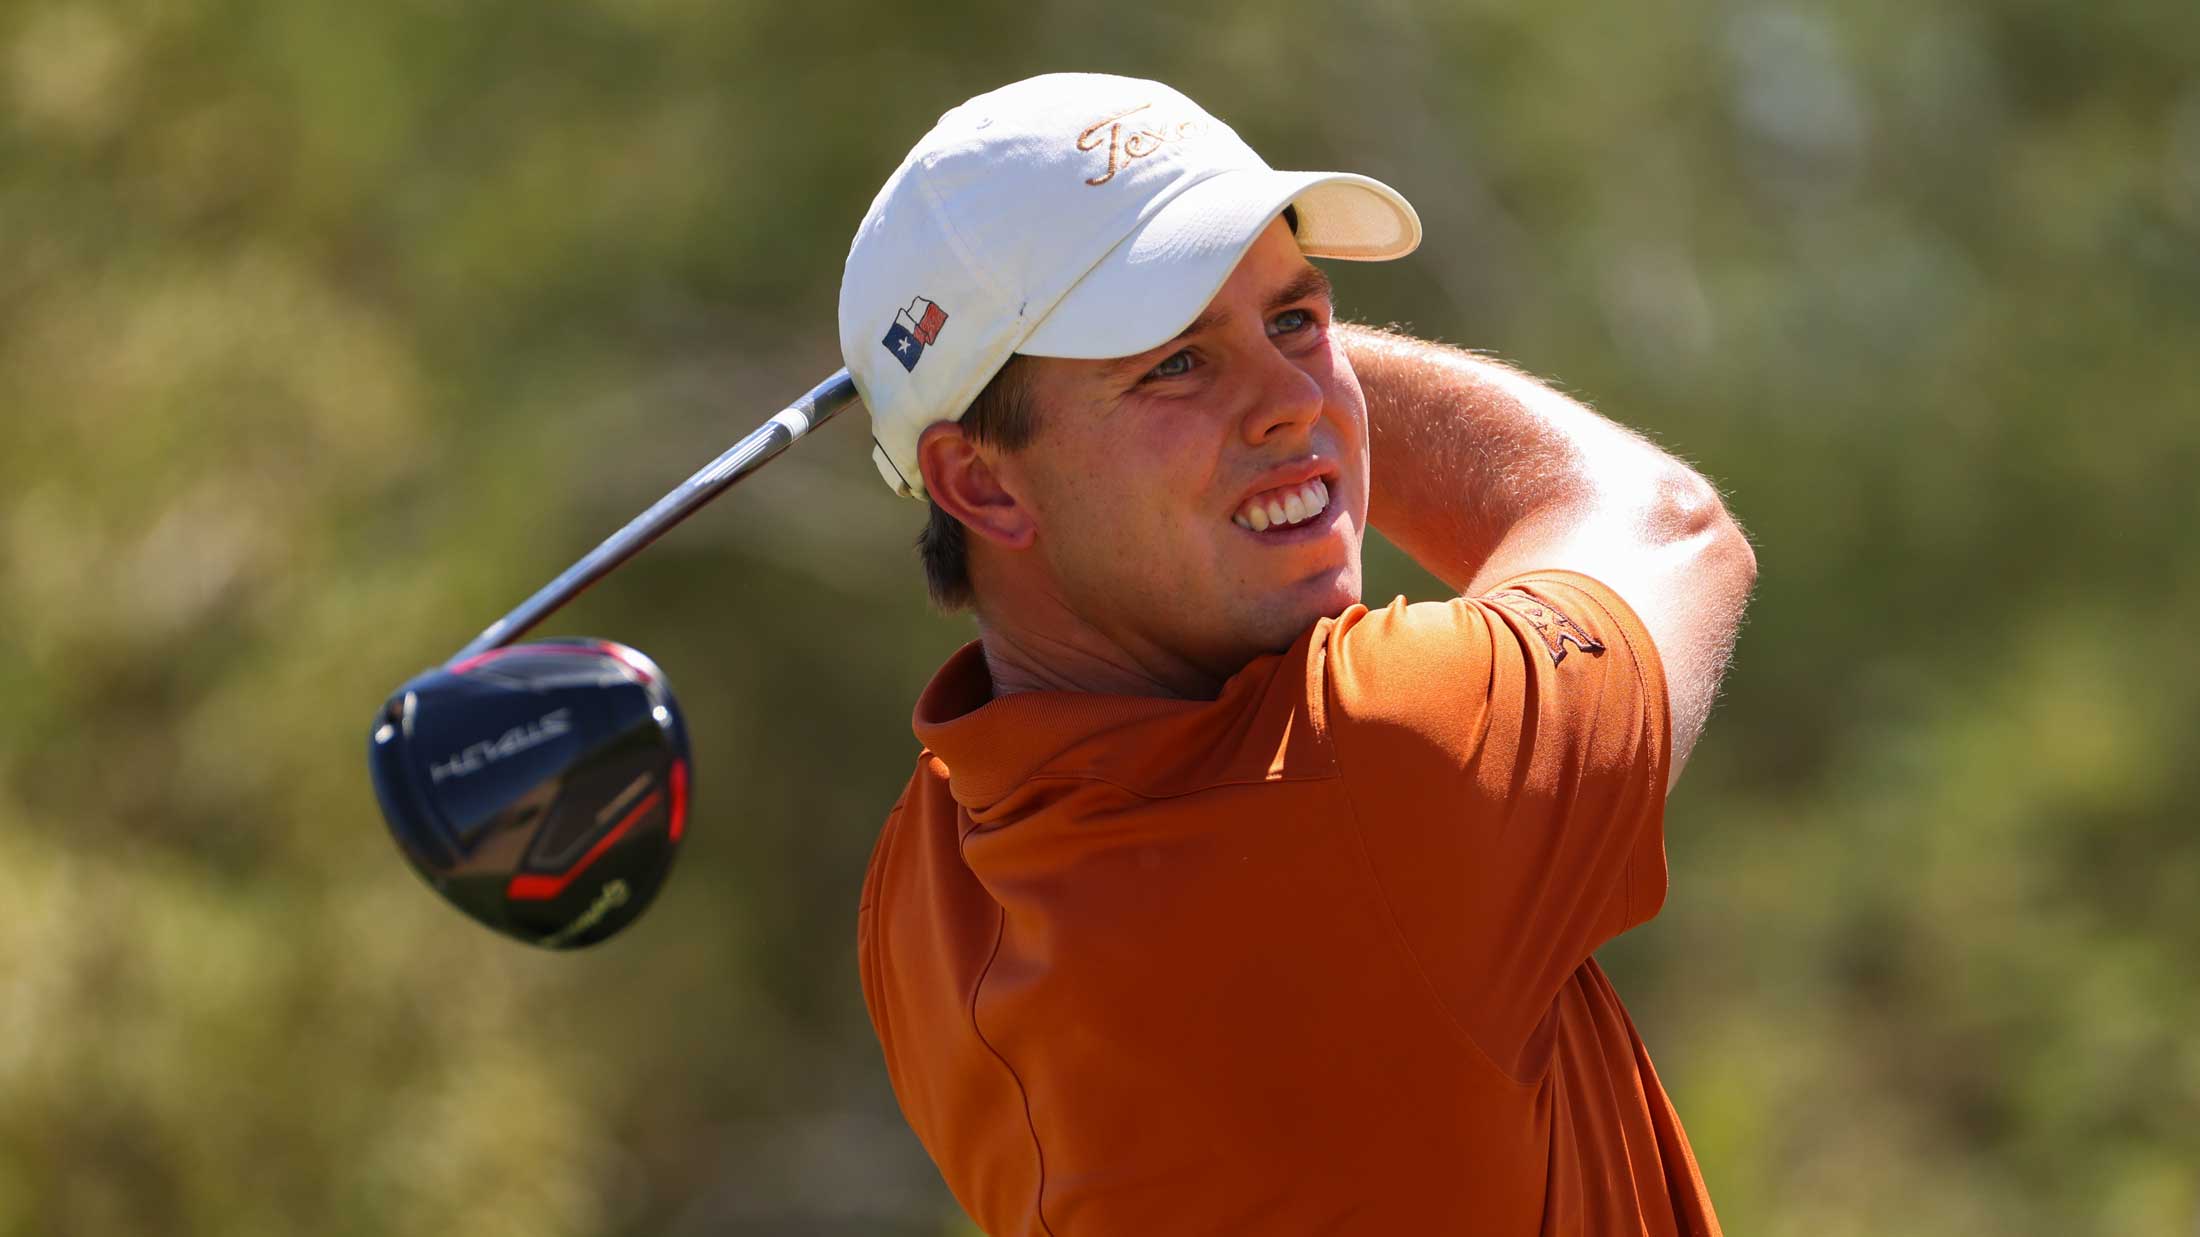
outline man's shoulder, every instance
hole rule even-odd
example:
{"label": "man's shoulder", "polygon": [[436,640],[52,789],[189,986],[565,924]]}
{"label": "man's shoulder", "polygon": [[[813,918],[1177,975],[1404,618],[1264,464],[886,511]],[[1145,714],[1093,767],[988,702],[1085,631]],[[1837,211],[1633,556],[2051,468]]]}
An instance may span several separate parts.
{"label": "man's shoulder", "polygon": [[1627,700],[1643,692],[1616,689],[1640,677],[1651,663],[1631,614],[1617,596],[1593,578],[1550,570],[1507,579],[1484,595],[1413,603],[1400,596],[1378,609],[1354,607],[1320,625],[1312,670],[1318,673],[1323,729],[1340,747],[1348,774],[1378,752],[1419,751],[1448,765],[1474,758],[1500,732],[1532,737],[1537,721],[1570,730],[1640,722]]}
{"label": "man's shoulder", "polygon": [[1600,582],[1577,573],[1553,570],[1521,575],[1502,582],[1485,594],[1413,603],[1400,595],[1378,610],[1357,605],[1317,626],[1331,680],[1343,679],[1351,686],[1407,696],[1456,685],[1456,674],[1492,670],[1500,663],[1533,657],[1554,667],[1567,664],[1573,654],[1600,659],[1617,644],[1632,658],[1634,621],[1624,602]]}

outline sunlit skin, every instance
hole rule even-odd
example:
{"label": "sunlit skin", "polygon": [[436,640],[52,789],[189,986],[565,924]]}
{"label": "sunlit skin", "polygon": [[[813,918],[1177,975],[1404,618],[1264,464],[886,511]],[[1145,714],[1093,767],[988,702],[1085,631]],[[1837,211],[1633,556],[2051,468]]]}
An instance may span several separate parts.
{"label": "sunlit skin", "polygon": [[[920,440],[920,464],[933,499],[967,526],[981,635],[996,692],[1066,690],[1208,698],[1253,658],[1285,649],[1314,622],[1360,600],[1369,480],[1367,419],[1361,388],[1334,333],[1329,288],[1279,218],[1265,229],[1197,320],[1179,337],[1135,357],[1099,361],[1035,358],[1027,363],[1040,426],[1032,442],[1013,452],[975,443],[951,422],[931,426]],[[1330,504],[1317,518],[1285,530],[1254,532],[1231,519],[1251,495],[1315,476],[1328,485]]]}

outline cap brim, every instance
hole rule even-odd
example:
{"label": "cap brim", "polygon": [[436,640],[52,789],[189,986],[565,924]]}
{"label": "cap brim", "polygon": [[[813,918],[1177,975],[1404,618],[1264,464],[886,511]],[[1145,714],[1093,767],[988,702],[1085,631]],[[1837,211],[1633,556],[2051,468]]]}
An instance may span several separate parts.
{"label": "cap brim", "polygon": [[1015,350],[1028,355],[1080,359],[1103,359],[1134,355],[1170,341],[1204,310],[1268,223],[1287,206],[1296,207],[1299,249],[1308,256],[1373,261],[1402,257],[1417,248],[1422,235],[1417,213],[1399,193],[1373,178],[1343,173],[1232,169],[1199,181],[1172,198],[1113,248],[1060,301]]}

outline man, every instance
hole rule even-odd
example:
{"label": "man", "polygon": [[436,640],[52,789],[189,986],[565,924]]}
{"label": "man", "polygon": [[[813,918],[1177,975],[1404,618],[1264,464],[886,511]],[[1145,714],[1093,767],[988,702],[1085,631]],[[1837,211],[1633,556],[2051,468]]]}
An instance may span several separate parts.
{"label": "man", "polygon": [[[882,476],[932,506],[923,552],[934,596],[975,611],[980,637],[943,666],[914,711],[924,753],[879,837],[858,915],[862,982],[901,1108],[963,1206],[990,1234],[1357,1233],[1717,1233],[1717,1225],[1680,1125],[1593,949],[1656,913],[1665,895],[1662,804],[1708,713],[1755,570],[1753,552],[1707,482],[1638,438],[1513,371],[1446,349],[1334,322],[1327,281],[1305,257],[1395,258],[1419,243],[1419,220],[1396,191],[1360,176],[1270,171],[1232,132],[1169,87],[1131,79],[1056,74],[1014,84],[950,110],[884,186],[852,243],[840,307],[844,352],[870,410]],[[1449,602],[1360,606],[1362,537],[1371,522],[1461,596]]]}

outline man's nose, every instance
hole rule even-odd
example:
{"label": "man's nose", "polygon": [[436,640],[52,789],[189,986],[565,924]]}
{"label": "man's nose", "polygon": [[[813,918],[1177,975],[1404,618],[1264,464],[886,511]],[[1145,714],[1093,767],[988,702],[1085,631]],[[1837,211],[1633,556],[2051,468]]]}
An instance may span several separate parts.
{"label": "man's nose", "polygon": [[1294,359],[1285,355],[1270,343],[1257,350],[1251,362],[1253,367],[1252,402],[1243,419],[1243,431],[1249,444],[1260,445],[1281,434],[1302,433],[1318,421],[1325,403],[1325,390],[1317,378]]}

